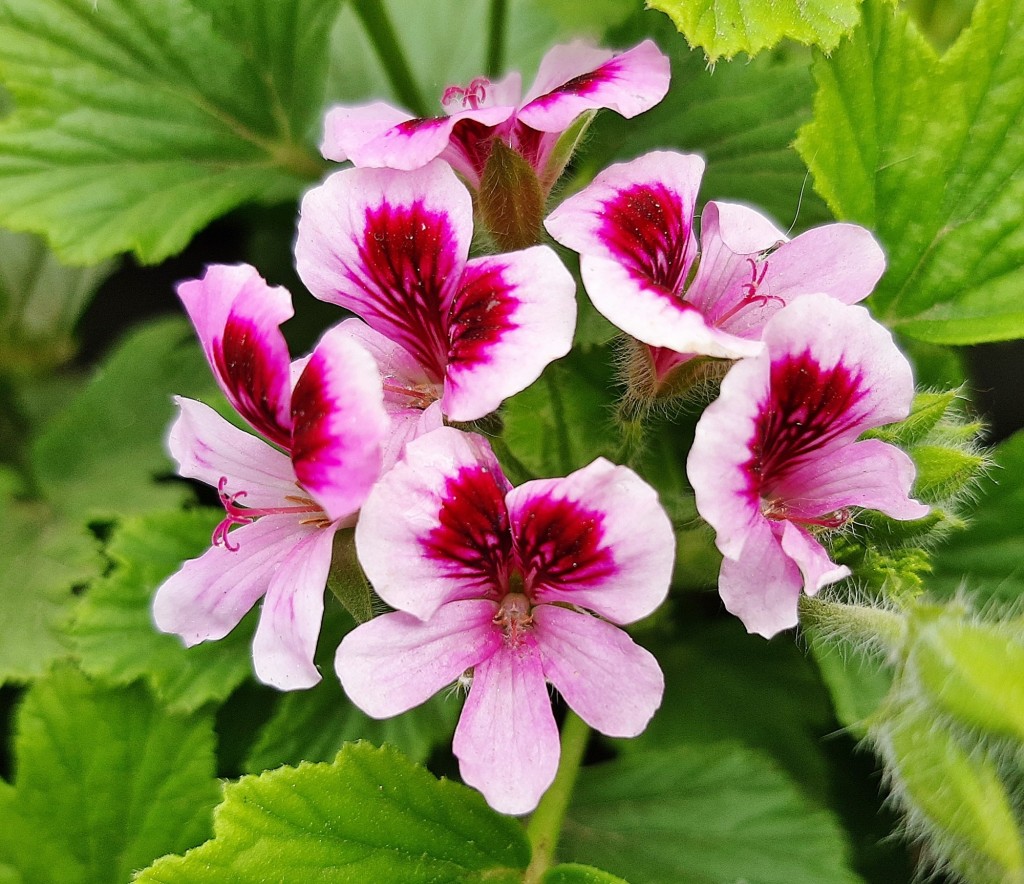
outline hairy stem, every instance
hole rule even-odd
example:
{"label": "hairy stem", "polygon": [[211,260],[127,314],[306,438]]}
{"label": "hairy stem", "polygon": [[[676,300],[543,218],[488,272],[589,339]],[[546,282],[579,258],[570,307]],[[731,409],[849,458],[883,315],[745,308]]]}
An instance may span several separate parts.
{"label": "hairy stem", "polygon": [[523,884],[538,884],[552,864],[556,847],[578,772],[590,734],[590,728],[575,713],[569,711],[561,731],[561,754],[555,779],[531,817],[527,826],[527,833],[532,849],[532,858],[523,878]]}
{"label": "hairy stem", "polygon": [[425,117],[430,115],[408,63],[407,58],[400,44],[393,24],[385,8],[382,0],[353,0],[353,7],[365,29],[383,66],[391,84],[400,101],[412,112],[418,116]]}
{"label": "hairy stem", "polygon": [[825,638],[840,638],[855,642],[867,642],[891,652],[899,652],[906,640],[907,626],[906,619],[898,613],[881,608],[829,601],[802,595],[799,601],[800,620],[806,626],[811,626],[820,630]]}

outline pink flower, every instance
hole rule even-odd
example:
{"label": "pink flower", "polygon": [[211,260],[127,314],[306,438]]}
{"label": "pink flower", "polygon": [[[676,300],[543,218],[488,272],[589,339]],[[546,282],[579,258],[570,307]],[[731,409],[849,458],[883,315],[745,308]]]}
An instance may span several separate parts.
{"label": "pink flower", "polygon": [[575,282],[549,247],[539,246],[504,255],[468,258],[473,229],[471,196],[449,168],[439,160],[413,173],[383,169],[350,169],[338,172],[304,196],[296,246],[297,269],[305,284],[316,297],[346,308],[361,316],[379,337],[391,342],[395,374],[387,381],[389,393],[405,398],[410,407],[423,408],[439,398],[443,414],[456,421],[475,420],[493,411],[506,398],[530,385],[551,361],[566,354],[571,346],[576,317]]}
{"label": "pink flower", "polygon": [[365,713],[382,719],[412,708],[471,670],[473,682],[452,744],[466,782],[481,790],[493,808],[518,815],[532,809],[553,779],[559,755],[559,737],[545,683],[550,681],[585,722],[610,736],[627,737],[641,732],[660,703],[664,681],[655,659],[618,627],[650,614],[666,596],[674,558],[674,534],[653,490],[630,470],[600,459],[565,478],[532,481],[512,489],[483,438],[443,427],[408,444],[405,457],[375,488],[364,506],[355,536],[360,560],[379,595],[398,611],[375,618],[347,635],[337,652],[336,669],[348,695]]}
{"label": "pink flower", "polygon": [[797,623],[797,603],[801,588],[810,595],[849,574],[848,568],[833,563],[817,537],[822,530],[841,526],[851,518],[851,506],[876,509],[895,519],[920,519],[929,509],[909,497],[916,470],[907,454],[879,440],[857,440],[864,431],[907,417],[914,392],[910,367],[885,328],[873,321],[865,309],[822,298],[801,298],[778,312],[764,329],[765,353],[736,363],[722,382],[721,396],[703,412],[686,467],[700,514],[717,531],[716,544],[724,557],[718,587],[727,608],[741,619],[749,631],[768,637]]}
{"label": "pink flower", "polygon": [[791,240],[757,211],[739,204],[708,202],[701,216],[700,249],[694,231],[697,194],[705,163],[698,156],[654,151],[631,162],[611,166],[598,175],[587,188],[561,203],[544,223],[554,239],[580,253],[582,279],[594,306],[616,326],[648,346],[656,377],[660,383],[672,369],[697,354],[734,360],[761,352],[760,335],[767,321],[788,302],[810,293],[829,295],[847,304],[865,299],[884,270],[884,256],[870,232],[854,224],[832,224],[813,229]]}
{"label": "pink flower", "polygon": [[441,101],[446,115],[422,119],[380,101],[357,107],[336,107],[327,114],[322,152],[326,158],[339,161],[349,160],[357,167],[384,167],[405,170],[417,169],[441,156],[474,188],[478,188],[495,140],[499,139],[524,156],[548,191],[569,158],[553,152],[558,139],[582,113],[609,107],[628,119],[651,108],[666,95],[670,77],[669,62],[650,39],[619,55],[578,42],[552,48],[542,61],[532,88],[522,97],[521,76],[514,72],[495,84],[480,76],[464,87],[453,86],[446,89]]}
{"label": "pink flower", "polygon": [[227,515],[213,534],[213,547],[200,557],[187,562],[157,589],[152,614],[159,629],[179,635],[188,646],[227,635],[260,597],[265,597],[253,647],[254,667],[260,680],[283,689],[310,687],[321,678],[312,660],[323,612],[323,596],[336,528],[350,524],[379,474],[388,425],[377,366],[369,354],[341,327],[326,333],[309,358],[292,364],[279,325],[292,315],[290,294],[282,288],[269,287],[252,266],[211,266],[202,279],[184,282],[177,288],[221,388],[240,415],[272,444],[238,429],[201,402],[177,398],[180,414],[170,431],[169,447],[182,475],[217,487]]}

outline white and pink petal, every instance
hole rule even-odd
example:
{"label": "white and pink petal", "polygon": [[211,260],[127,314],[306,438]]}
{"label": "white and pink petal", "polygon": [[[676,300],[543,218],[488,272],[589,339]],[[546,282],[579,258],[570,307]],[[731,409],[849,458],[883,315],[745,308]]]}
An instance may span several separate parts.
{"label": "white and pink petal", "polygon": [[406,349],[437,382],[442,378],[448,348],[444,319],[460,283],[472,235],[472,203],[469,193],[445,163],[437,161],[408,174],[389,169],[348,169],[334,174],[303,198],[295,250],[298,275],[317,298],[351,309],[377,331]]}
{"label": "white and pink petal", "polygon": [[508,492],[507,501],[516,554],[533,598],[538,602],[564,602],[591,610],[615,623],[629,623],[648,615],[664,600],[668,590],[674,558],[675,542],[671,524],[653,489],[628,468],[600,459],[564,478],[531,481]]}
{"label": "white and pink petal", "polygon": [[291,296],[284,288],[269,286],[251,265],[210,265],[202,278],[178,283],[177,292],[190,317],[218,383],[233,406],[254,428],[274,443],[286,448],[289,434],[290,355],[279,326],[293,315]]}
{"label": "white and pink petal", "polygon": [[407,443],[404,457],[375,485],[362,509],[355,536],[359,558],[374,589],[391,606],[426,620],[446,602],[467,598],[496,597],[497,587],[506,569],[511,546],[504,496],[510,487],[484,438],[444,426]]}
{"label": "white and pink petal", "polygon": [[632,738],[642,732],[661,703],[664,690],[664,678],[656,659],[647,651],[634,643],[626,632],[610,623],[587,614],[552,605],[539,605],[532,610],[537,645],[540,650],[544,675],[558,690],[569,706],[589,725],[607,736]]}
{"label": "white and pink petal", "polygon": [[452,602],[441,606],[429,620],[423,621],[408,613],[397,611],[378,616],[347,634],[338,649],[335,660],[336,672],[349,698],[364,712],[374,718],[384,718],[399,714],[421,704],[443,688],[453,683],[467,671],[496,653],[502,642],[502,635],[492,622],[498,605],[488,600],[473,599]]}
{"label": "white and pink petal", "polygon": [[517,115],[520,122],[534,129],[547,132],[561,132],[568,128],[576,117],[589,110],[610,108],[628,119],[648,110],[662,100],[667,92],[671,75],[669,60],[650,39],[633,48],[616,55],[578,41],[567,45],[556,46],[547,53],[542,61],[536,78]]}
{"label": "white and pink petal", "polygon": [[254,670],[260,680],[281,690],[309,689],[322,678],[313,660],[324,611],[324,593],[332,555],[335,526],[323,527],[310,523],[300,523],[295,534],[295,544],[272,576],[262,607],[253,645]]}
{"label": "white and pink petal", "polygon": [[331,521],[350,515],[359,509],[381,471],[383,450],[390,428],[390,421],[384,408],[382,384],[376,361],[345,329],[336,326],[324,335],[301,374],[292,395],[292,459],[298,480],[321,506]]}
{"label": "white and pink petal", "polygon": [[516,648],[504,647],[475,667],[472,685],[453,739],[453,752],[458,758],[463,781],[481,791],[490,806],[502,813],[519,815],[532,811],[554,779],[560,752],[559,733],[552,711],[539,652],[531,637],[527,636]]}
{"label": "white and pink petal", "polygon": [[448,332],[450,341],[442,407],[452,420],[463,421],[478,419],[495,410],[505,399],[533,384],[550,362],[565,355],[571,347],[576,317],[575,282],[552,250],[544,245],[513,253],[470,260],[451,306]]}

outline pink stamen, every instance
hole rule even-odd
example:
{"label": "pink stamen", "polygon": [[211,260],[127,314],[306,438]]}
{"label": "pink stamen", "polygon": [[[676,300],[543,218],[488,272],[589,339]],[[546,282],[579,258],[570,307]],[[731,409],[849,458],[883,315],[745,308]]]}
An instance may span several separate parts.
{"label": "pink stamen", "polygon": [[442,96],[442,105],[446,107],[458,103],[465,107],[469,107],[473,109],[478,109],[480,105],[486,98],[487,89],[491,84],[489,80],[481,76],[472,80],[466,87],[454,86],[447,87]]}
{"label": "pink stamen", "polygon": [[784,305],[783,299],[777,296],[758,294],[758,288],[764,281],[768,268],[767,260],[762,266],[759,274],[757,264],[753,258],[746,258],[751,267],[751,280],[740,287],[745,291],[744,297],[730,310],[716,320],[716,324],[720,326],[738,313],[750,306],[757,304],[763,306],[771,300]]}
{"label": "pink stamen", "polygon": [[523,635],[533,625],[533,619],[531,611],[531,603],[528,597],[523,593],[509,592],[502,600],[498,611],[493,618],[493,623],[502,628],[506,641],[510,646],[515,647],[519,645]]}
{"label": "pink stamen", "polygon": [[435,389],[422,387],[409,387],[399,384],[389,383],[386,379],[383,384],[384,392],[407,398],[409,407],[424,410],[439,398]]}
{"label": "pink stamen", "polygon": [[762,499],[761,504],[762,515],[769,520],[778,521],[788,521],[805,526],[832,529],[840,528],[848,522],[851,517],[851,512],[844,508],[828,514],[817,517],[803,517],[795,516],[789,512],[784,501],[769,499]]}
{"label": "pink stamen", "polygon": [[222,545],[228,550],[233,552],[239,549],[238,544],[232,545],[229,539],[229,531],[233,526],[251,523],[261,516],[275,514],[318,514],[313,518],[302,520],[301,524],[330,524],[321,507],[309,498],[296,496],[286,496],[285,500],[293,502],[294,506],[250,508],[238,505],[237,501],[248,494],[244,489],[229,495],[224,491],[229,479],[223,475],[218,482],[218,493],[227,516],[214,528],[211,539],[214,546]]}

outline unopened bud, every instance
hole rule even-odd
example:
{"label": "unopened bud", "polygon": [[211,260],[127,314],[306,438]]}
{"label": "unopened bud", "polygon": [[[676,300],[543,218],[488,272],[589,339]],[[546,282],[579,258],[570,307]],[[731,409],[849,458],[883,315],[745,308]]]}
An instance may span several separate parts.
{"label": "unopened bud", "polygon": [[371,589],[356,555],[353,528],[338,529],[334,537],[332,559],[327,581],[327,586],[357,623],[364,623],[371,619],[373,614]]}
{"label": "unopened bud", "polygon": [[496,138],[482,176],[479,191],[479,207],[481,218],[500,249],[504,251],[519,250],[540,242],[545,202],[545,196],[536,173],[523,156],[500,140]]}

